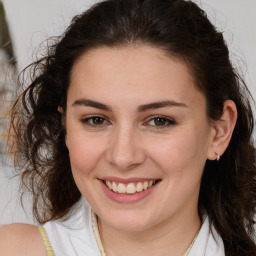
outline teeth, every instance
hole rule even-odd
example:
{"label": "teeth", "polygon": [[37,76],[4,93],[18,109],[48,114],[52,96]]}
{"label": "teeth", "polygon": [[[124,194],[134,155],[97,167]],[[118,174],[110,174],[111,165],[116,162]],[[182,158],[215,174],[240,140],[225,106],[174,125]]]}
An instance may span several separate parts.
{"label": "teeth", "polygon": [[136,188],[134,183],[129,183],[126,188],[126,192],[130,194],[134,194],[136,192]]}
{"label": "teeth", "polygon": [[117,192],[120,193],[125,193],[126,191],[126,186],[124,184],[120,183],[119,183],[117,187]]}
{"label": "teeth", "polygon": [[132,183],[126,184],[113,182],[109,181],[105,181],[105,183],[109,189],[115,192],[125,194],[135,194],[136,192],[140,192],[144,190],[146,190],[155,184],[156,184],[156,180],[152,180],[150,181],[139,182],[136,184],[137,183]]}
{"label": "teeth", "polygon": [[141,183],[140,181],[137,185],[137,189],[136,187],[137,192],[141,192],[143,189],[142,181]]}
{"label": "teeth", "polygon": [[[115,193],[116,192],[118,191],[117,185],[114,181],[112,184],[112,189]],[[111,190],[111,187],[109,187],[110,188]],[[110,181],[109,183],[111,183]]]}
{"label": "teeth", "polygon": [[110,181],[106,181],[106,185],[111,189],[113,189],[112,185]]}
{"label": "teeth", "polygon": [[146,180],[143,184],[143,189],[146,190],[149,186],[148,182]]}

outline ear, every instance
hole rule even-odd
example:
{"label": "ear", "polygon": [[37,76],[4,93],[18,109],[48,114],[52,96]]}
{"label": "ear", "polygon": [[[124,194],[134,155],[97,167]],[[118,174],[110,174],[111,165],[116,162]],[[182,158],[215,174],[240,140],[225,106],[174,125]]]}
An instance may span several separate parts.
{"label": "ear", "polygon": [[64,111],[62,107],[58,106],[57,109],[57,111],[61,114],[63,114]]}
{"label": "ear", "polygon": [[[62,122],[62,125],[64,129],[65,130],[66,130],[66,126],[65,121],[66,117],[65,119],[64,111],[62,107],[58,106],[57,109],[57,110],[62,116],[62,120],[61,118]],[[68,144],[67,133],[65,136],[65,143],[67,148],[68,148]]]}
{"label": "ear", "polygon": [[64,111],[62,107],[58,106],[57,109],[57,110],[61,115],[61,119],[63,128],[65,129],[65,115]]}
{"label": "ear", "polygon": [[208,159],[211,160],[215,160],[224,153],[228,146],[236,123],[237,117],[237,109],[235,103],[231,100],[226,100],[223,105],[223,113],[220,119],[216,121],[213,121],[212,128],[212,133],[209,150],[208,151]]}

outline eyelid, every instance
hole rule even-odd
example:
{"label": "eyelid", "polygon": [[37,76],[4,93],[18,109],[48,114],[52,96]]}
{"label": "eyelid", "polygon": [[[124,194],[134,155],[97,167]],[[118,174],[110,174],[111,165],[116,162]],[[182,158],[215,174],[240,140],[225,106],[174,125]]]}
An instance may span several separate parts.
{"label": "eyelid", "polygon": [[[147,118],[145,122],[144,121],[143,126],[149,126],[155,129],[163,129],[172,126],[176,124],[176,121],[172,118],[162,115],[155,115]],[[82,117],[80,121],[84,124],[91,127],[99,128],[105,125],[109,125],[110,123],[110,121],[103,115],[96,114],[92,114],[92,115]],[[153,125],[148,123],[158,118],[160,119],[164,119],[166,122],[166,124],[162,125]],[[101,118],[103,119],[103,123],[101,124],[94,124],[89,121],[93,119],[94,118]]]}
{"label": "eyelid", "polygon": [[172,118],[162,115],[153,115],[155,116],[150,116],[144,124],[146,127],[147,125],[148,124],[155,119],[160,118],[160,119],[164,119],[169,123],[161,126],[153,125],[148,125],[155,129],[162,129],[176,124],[176,121]]}
{"label": "eyelid", "polygon": [[[99,127],[107,124],[108,125],[110,123],[105,116],[101,115],[94,114],[87,116],[83,116],[80,121],[84,124],[85,124],[92,127]],[[94,118],[100,118],[104,119],[104,123],[102,124],[95,124],[88,122]]]}

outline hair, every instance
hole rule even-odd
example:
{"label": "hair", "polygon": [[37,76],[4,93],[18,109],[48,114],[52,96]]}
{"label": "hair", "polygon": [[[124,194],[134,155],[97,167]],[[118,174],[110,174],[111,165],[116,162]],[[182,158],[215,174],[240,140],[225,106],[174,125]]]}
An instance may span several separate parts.
{"label": "hair", "polygon": [[80,200],[81,196],[72,176],[68,150],[65,144],[65,130],[62,124],[62,116],[57,110],[58,106],[62,107],[65,114],[67,93],[72,67],[79,57],[90,50],[99,47],[119,47],[147,45],[161,49],[169,55],[186,63],[194,78],[197,89],[203,93],[207,101],[207,113],[209,120],[219,120],[222,116],[224,100],[230,99],[235,102],[238,113],[238,119],[229,146],[219,161],[206,161],[201,183],[198,210],[201,217],[205,212],[224,241],[226,255],[256,255],[256,248],[253,238],[253,229],[256,200],[256,179],[255,148],[252,141],[252,135],[254,124],[253,114],[250,104],[250,94],[245,84],[231,64],[228,49],[222,34],[209,21],[204,11],[191,1],[177,0],[109,0],[98,3],[85,12],[75,17],[63,35],[53,44],[49,45],[47,55],[34,63],[30,69],[32,81],[15,103],[12,110],[11,125],[11,134],[16,135],[11,140],[15,149],[14,156],[15,164],[21,171],[23,186],[33,194],[33,212],[39,223],[65,218],[73,206]]}

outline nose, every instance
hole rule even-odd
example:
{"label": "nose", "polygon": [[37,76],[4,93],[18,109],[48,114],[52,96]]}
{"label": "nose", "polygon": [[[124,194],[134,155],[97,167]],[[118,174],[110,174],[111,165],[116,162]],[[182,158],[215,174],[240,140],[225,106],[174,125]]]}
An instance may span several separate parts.
{"label": "nose", "polygon": [[146,155],[141,142],[140,137],[138,133],[134,128],[126,126],[127,127],[121,127],[117,128],[115,132],[113,132],[110,143],[106,155],[107,161],[112,165],[119,170],[130,170],[141,164],[145,161]]}

